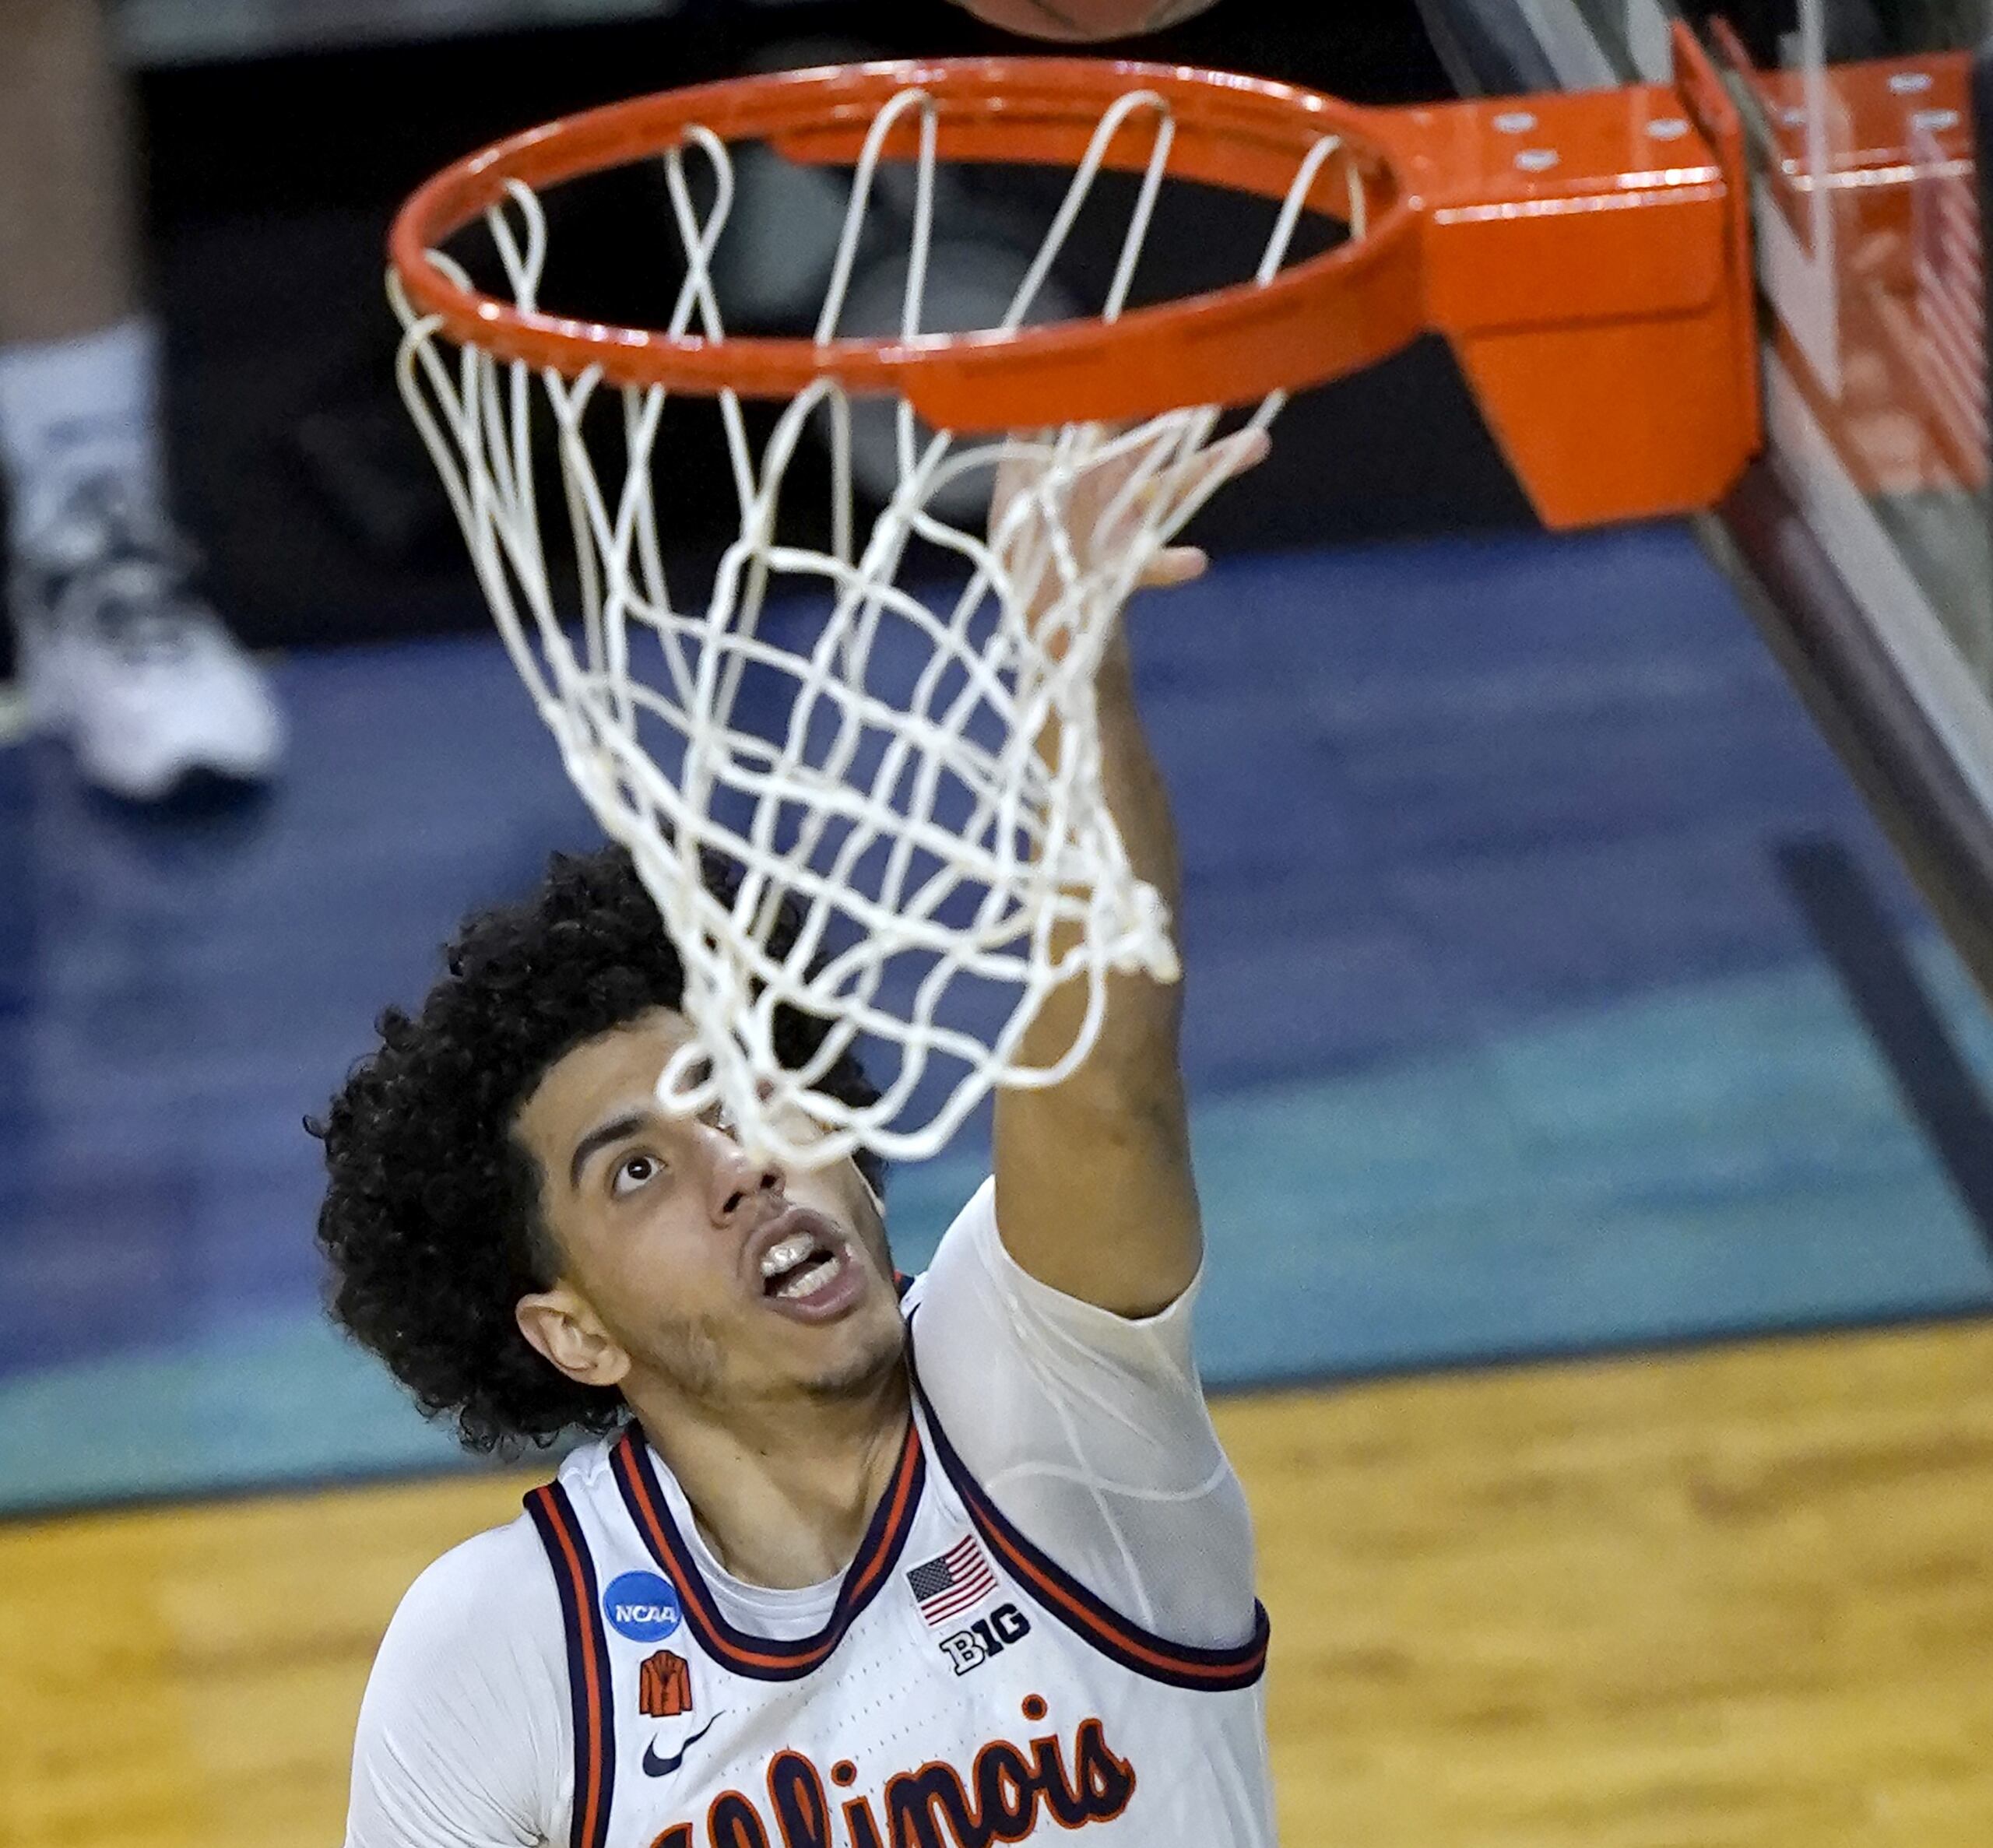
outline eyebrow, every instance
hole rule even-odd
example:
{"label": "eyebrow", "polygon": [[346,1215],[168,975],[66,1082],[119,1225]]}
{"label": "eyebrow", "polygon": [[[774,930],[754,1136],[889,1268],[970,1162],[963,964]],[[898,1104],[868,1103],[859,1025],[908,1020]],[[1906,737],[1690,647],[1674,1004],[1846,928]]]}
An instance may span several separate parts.
{"label": "eyebrow", "polygon": [[570,1167],[570,1189],[578,1189],[583,1170],[589,1160],[601,1150],[628,1137],[643,1127],[649,1119],[644,1112],[631,1111],[605,1123],[582,1137],[572,1153]]}

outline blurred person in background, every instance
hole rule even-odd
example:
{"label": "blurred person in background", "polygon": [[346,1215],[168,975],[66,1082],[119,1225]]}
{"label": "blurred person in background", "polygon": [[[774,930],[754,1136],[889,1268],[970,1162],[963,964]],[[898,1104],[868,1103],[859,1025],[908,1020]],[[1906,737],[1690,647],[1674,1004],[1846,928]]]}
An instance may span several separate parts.
{"label": "blurred person in background", "polygon": [[163,477],[157,329],[144,312],[139,272],[135,172],[125,84],[113,64],[104,0],[0,0],[0,466],[8,508],[6,603],[13,623],[17,670],[34,727],[66,740],[90,783],[132,802],[160,801],[199,778],[258,783],[272,775],[283,747],[282,720],[263,678],[211,608],[189,586],[192,549],[170,523]]}
{"label": "blurred person in background", "polygon": [[[283,720],[263,678],[188,578],[194,550],[173,527],[165,482],[160,411],[158,332],[143,307],[128,97],[112,57],[107,0],[0,0],[0,483],[7,505],[5,601],[14,626],[16,664],[33,726],[67,742],[86,782],[132,802],[159,802],[199,778],[259,783],[273,774],[283,749]],[[1203,11],[1213,0],[957,0],[984,19],[1040,37],[1081,41],[1154,30]]]}

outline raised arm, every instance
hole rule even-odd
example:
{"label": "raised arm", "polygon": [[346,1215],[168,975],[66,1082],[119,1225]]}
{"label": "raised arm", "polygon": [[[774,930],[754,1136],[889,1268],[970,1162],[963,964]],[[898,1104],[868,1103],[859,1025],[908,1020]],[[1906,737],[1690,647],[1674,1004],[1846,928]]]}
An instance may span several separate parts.
{"label": "raised arm", "polygon": [[[1201,1224],[1190,1162],[1185,1092],[1178,1056],[1183,986],[1120,974],[1110,977],[1107,1010],[1097,1045],[1073,1076],[1049,1090],[1000,1090],[993,1107],[996,1221],[1007,1249],[1024,1270],[1062,1292],[1130,1318],[1155,1313],[1177,1298],[1195,1277],[1202,1255]],[[1137,710],[1126,630],[1116,633],[1096,683],[1106,797],[1135,873],[1156,887],[1176,916],[1181,885],[1177,844],[1167,796]],[[1022,1050],[1033,1063],[1053,1064],[1072,1042],[1087,1004],[1083,985],[1074,982],[1055,992],[1025,1037]],[[1187,547],[1163,552],[1144,581],[1151,586],[1181,583],[1203,571],[1204,555]],[[1074,526],[1109,504],[1129,465],[1109,462],[1075,501]],[[1233,473],[1264,456],[1264,437],[1254,435],[1208,451],[1205,466]],[[998,483],[995,518],[1022,483],[1013,471]],[[1112,532],[1074,531],[1075,549],[1115,543]],[[1038,741],[1049,762],[1058,748],[1056,732]],[[1054,954],[1073,936],[1053,936]]]}

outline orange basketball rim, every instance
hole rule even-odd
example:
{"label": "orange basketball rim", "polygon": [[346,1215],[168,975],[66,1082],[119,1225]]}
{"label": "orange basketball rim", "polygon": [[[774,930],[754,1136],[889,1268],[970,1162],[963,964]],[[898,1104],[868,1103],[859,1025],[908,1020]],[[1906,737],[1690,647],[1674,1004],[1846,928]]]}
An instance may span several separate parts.
{"label": "orange basketball rim", "polygon": [[[1193,404],[1239,404],[1333,380],[1379,361],[1429,332],[1448,339],[1495,434],[1544,520],[1559,528],[1687,511],[1714,504],[1759,447],[1759,417],[1742,131],[1734,107],[1693,35],[1677,27],[1674,82],[1584,93],[1370,111],[1275,83],[1123,61],[1028,58],[884,63],[747,79],[659,94],[578,114],[498,142],[448,167],[413,195],[393,227],[390,257],[411,307],[458,343],[562,374],[684,392],[786,398],[827,377],[851,392],[902,395],[934,427],[965,433],[1134,418]],[[1337,142],[1313,178],[1308,208],[1347,219],[1352,181],[1368,202],[1366,234],[1264,279],[1105,318],[981,333],[832,339],[703,337],[577,320],[478,293],[431,253],[506,199],[515,182],[536,189],[665,150],[695,124],[725,142],[761,140],[795,161],[852,163],[883,105],[912,86],[928,94],[941,160],[1070,166],[1083,159],[1105,107],[1136,87],[1162,97],[1175,120],[1174,173],[1278,201],[1326,137]],[[919,128],[896,127],[885,157],[910,158]],[[1104,164],[1133,170],[1142,159],[1117,141]]]}

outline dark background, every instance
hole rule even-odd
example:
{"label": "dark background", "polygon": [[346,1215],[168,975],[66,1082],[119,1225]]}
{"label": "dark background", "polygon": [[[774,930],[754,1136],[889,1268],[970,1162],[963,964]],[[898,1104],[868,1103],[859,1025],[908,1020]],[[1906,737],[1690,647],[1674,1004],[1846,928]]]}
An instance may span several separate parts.
{"label": "dark background", "polygon": [[[767,9],[710,0],[669,18],[152,71],[138,79],[155,300],[167,333],[174,478],[179,509],[207,554],[209,586],[245,639],[257,646],[375,638],[473,625],[487,620],[391,378],[395,333],[381,285],[385,228],[402,197],[440,164],[494,137],[578,107],[736,72],[779,40],[846,38],[893,54],[1018,51],[1021,45],[936,0],[814,0]],[[1220,498],[1199,536],[1219,548],[1308,544],[1529,522],[1529,512],[1491,444],[1443,345],[1429,341],[1387,364],[1297,401],[1282,420],[1277,455],[1247,494]],[[1230,0],[1207,16],[1129,50],[1295,81],[1366,104],[1444,97],[1451,89],[1410,0],[1319,7],[1281,0]],[[704,550],[723,538],[729,504],[680,512],[677,543]],[[1151,277],[1168,284],[1170,251],[1155,251]]]}

